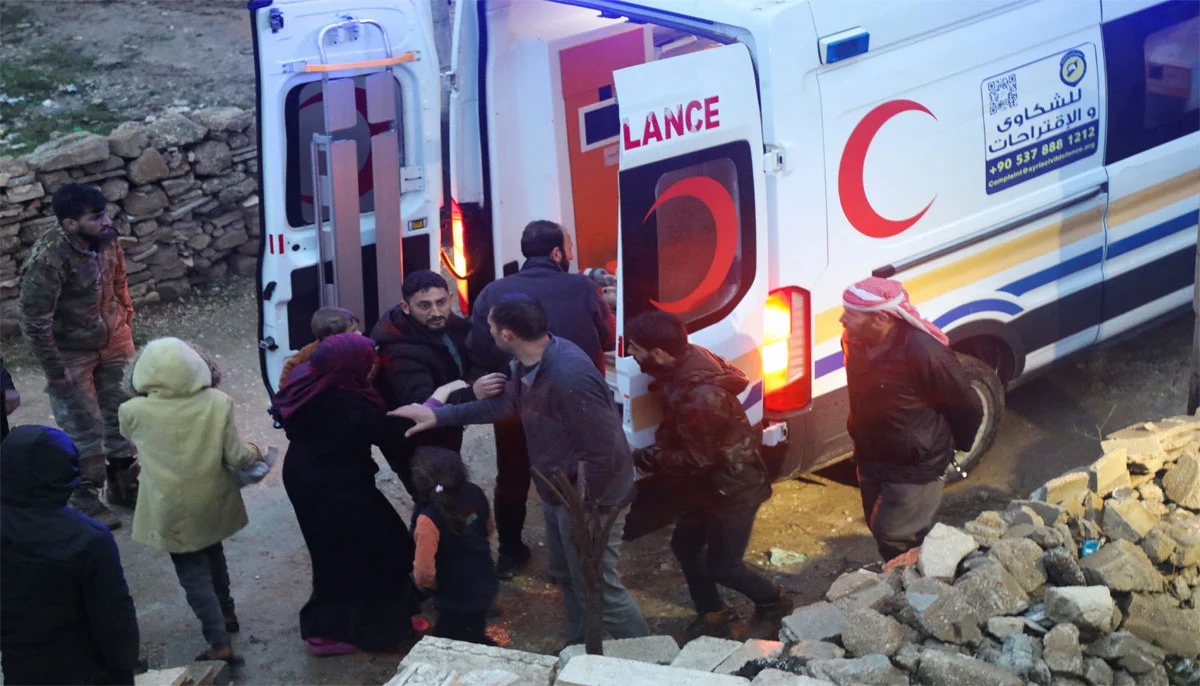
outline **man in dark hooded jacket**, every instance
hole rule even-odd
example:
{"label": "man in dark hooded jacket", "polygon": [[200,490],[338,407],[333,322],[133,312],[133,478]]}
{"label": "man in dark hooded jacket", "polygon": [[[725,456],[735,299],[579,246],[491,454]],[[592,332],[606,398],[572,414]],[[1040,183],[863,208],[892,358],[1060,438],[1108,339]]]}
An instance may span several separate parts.
{"label": "man in dark hooded jacket", "polygon": [[718,583],[748,596],[755,603],[757,619],[776,619],[791,611],[793,603],[786,591],[746,564],[743,559],[758,508],[771,494],[770,480],[759,453],[760,438],[750,424],[738,396],[749,384],[744,373],[703,348],[689,344],[684,324],[670,313],[655,310],[635,317],[625,327],[626,350],[636,359],[642,371],[656,378],[649,390],[658,394],[663,413],[653,446],[634,451],[634,463],[642,473],[667,475],[678,482],[678,492],[686,498],[672,537],[672,548],[681,566],[699,617],[689,630],[693,634],[724,634],[733,618],[717,590]]}
{"label": "man in dark hooded jacket", "polygon": [[5,682],[12,684],[132,684],[139,651],[139,635],[134,605],[124,578],[117,546],[108,528],[65,505],[78,483],[79,452],[64,432],[46,426],[26,425],[14,428],[0,446],[0,579],[0,649]]}
{"label": "man in dark hooded jacket", "polygon": [[[389,409],[426,402],[437,388],[454,381],[467,380],[471,372],[465,344],[471,324],[451,311],[449,286],[442,276],[428,270],[420,270],[407,275],[402,286],[403,301],[386,312],[371,331],[371,338],[376,343],[380,369],[375,383]],[[411,447],[426,445],[446,448],[456,452],[461,451],[463,428],[446,426],[413,436]],[[409,454],[393,460],[392,466],[407,487],[410,483]],[[472,389],[465,388],[451,394],[449,402],[453,404],[475,400]]]}

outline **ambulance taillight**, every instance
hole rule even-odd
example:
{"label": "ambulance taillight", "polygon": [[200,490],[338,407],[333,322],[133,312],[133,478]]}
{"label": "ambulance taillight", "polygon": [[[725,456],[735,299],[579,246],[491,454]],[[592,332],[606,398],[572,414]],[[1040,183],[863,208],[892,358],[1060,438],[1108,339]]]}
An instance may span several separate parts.
{"label": "ambulance taillight", "polygon": [[765,398],[765,408],[772,412],[785,412],[799,409],[810,403],[812,386],[810,368],[811,351],[810,320],[810,293],[797,287],[786,287],[772,292],[767,301],[764,316],[764,344],[762,350]]}
{"label": "ambulance taillight", "polygon": [[[450,217],[451,251],[449,262],[449,270],[456,281],[461,313],[465,316],[469,314],[469,301],[467,276],[468,272],[466,261],[464,227],[462,212],[458,203],[451,197],[450,202]],[[444,261],[447,256],[443,253]]]}

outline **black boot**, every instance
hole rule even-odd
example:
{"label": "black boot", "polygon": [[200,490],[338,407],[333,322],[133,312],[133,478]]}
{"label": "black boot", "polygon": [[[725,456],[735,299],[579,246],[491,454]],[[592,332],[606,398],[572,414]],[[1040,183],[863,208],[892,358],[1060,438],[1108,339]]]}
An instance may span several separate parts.
{"label": "black boot", "polygon": [[521,543],[520,548],[501,549],[497,555],[496,571],[497,577],[502,580],[509,580],[516,576],[528,563],[532,557],[532,553],[529,547]]}
{"label": "black boot", "polygon": [[110,504],[125,507],[134,507],[136,504],[139,482],[133,458],[115,458],[107,462],[106,469],[106,498]]}
{"label": "black boot", "polygon": [[118,515],[105,506],[100,500],[98,488],[83,486],[75,490],[69,498],[67,505],[72,508],[102,524],[111,530],[119,528],[122,523]]}

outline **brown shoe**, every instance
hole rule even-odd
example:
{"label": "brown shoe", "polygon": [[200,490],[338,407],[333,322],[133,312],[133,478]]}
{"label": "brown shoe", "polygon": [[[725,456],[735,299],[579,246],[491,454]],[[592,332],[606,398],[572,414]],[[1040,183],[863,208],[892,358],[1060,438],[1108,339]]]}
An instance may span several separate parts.
{"label": "brown shoe", "polygon": [[785,616],[790,614],[794,608],[794,602],[788,592],[781,585],[779,588],[779,595],[776,600],[770,603],[762,605],[756,605],[755,614],[755,618],[759,620],[769,619],[772,620],[780,619]]}
{"label": "brown shoe", "polygon": [[196,656],[195,661],[222,661],[232,666],[239,666],[244,664],[244,659],[234,654],[231,643],[226,645],[214,646]]}
{"label": "brown shoe", "polygon": [[122,523],[118,515],[110,510],[100,501],[98,488],[82,487],[75,490],[69,498],[67,505],[72,508],[106,526],[110,531],[120,527]]}
{"label": "brown shoe", "polygon": [[686,632],[689,640],[697,638],[701,636],[722,637],[729,635],[733,619],[733,614],[730,608],[715,612],[707,613],[700,615],[687,627]]}
{"label": "brown shoe", "polygon": [[138,476],[133,466],[133,458],[124,458],[111,460],[106,466],[106,498],[110,504],[125,507],[134,507],[136,503],[139,484]]}

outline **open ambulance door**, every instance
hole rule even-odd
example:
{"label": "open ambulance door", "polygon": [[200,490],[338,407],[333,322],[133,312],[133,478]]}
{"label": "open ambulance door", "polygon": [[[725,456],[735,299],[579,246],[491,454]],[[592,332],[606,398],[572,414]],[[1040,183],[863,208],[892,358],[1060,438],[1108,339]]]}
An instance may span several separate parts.
{"label": "open ambulance door", "polygon": [[676,314],[685,322],[692,342],[728,359],[745,373],[751,384],[740,396],[752,425],[763,418],[763,373],[764,309],[768,297],[767,226],[762,128],[754,67],[747,46],[736,43],[614,71],[622,139],[619,160],[620,214],[617,375],[625,429],[633,447],[650,445],[662,416],[656,398],[648,393],[649,376],[642,374],[635,360],[625,353],[624,326],[630,318],[655,308]]}
{"label": "open ambulance door", "polygon": [[384,311],[398,303],[404,273],[438,266],[441,184],[440,77],[428,0],[397,0],[368,7],[355,0],[255,0],[250,3],[257,75],[262,237],[258,268],[260,365],[267,388],[274,391],[285,359],[314,339],[309,320],[318,307],[336,305],[356,312],[365,334]]}

